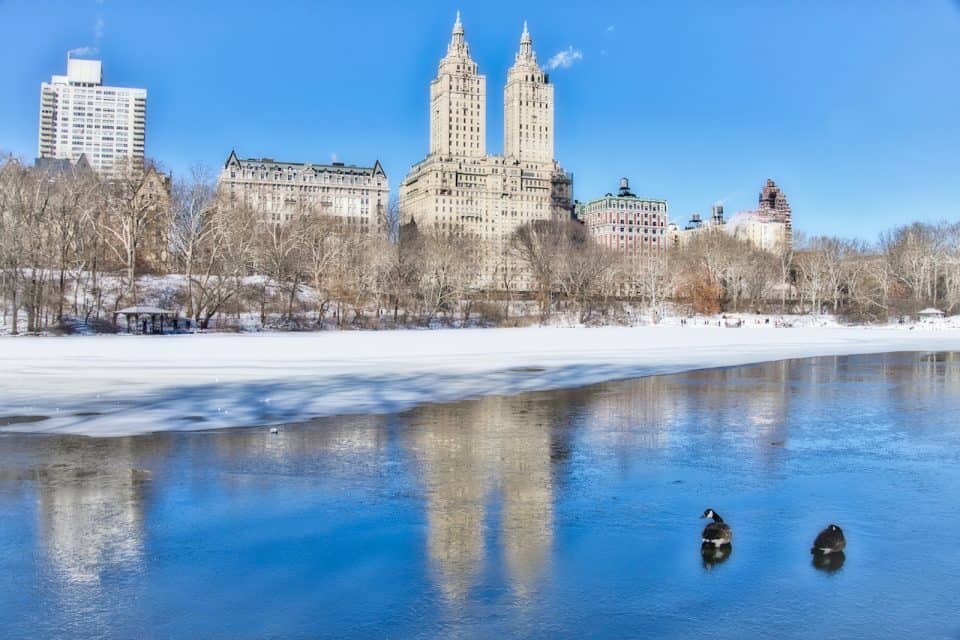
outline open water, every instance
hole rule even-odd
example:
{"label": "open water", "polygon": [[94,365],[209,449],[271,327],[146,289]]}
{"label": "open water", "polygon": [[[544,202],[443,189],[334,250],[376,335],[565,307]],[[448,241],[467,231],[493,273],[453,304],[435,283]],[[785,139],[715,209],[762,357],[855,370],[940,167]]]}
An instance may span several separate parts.
{"label": "open water", "polygon": [[[329,418],[270,432],[267,427],[105,439],[0,433],[0,638],[25,638],[571,638],[592,637],[960,638],[960,354],[910,354],[804,359],[421,407],[401,414]],[[701,556],[699,514],[711,506],[734,528],[733,549],[722,559]],[[832,521],[845,529],[848,545],[842,562],[817,567],[808,550],[818,531]]]}

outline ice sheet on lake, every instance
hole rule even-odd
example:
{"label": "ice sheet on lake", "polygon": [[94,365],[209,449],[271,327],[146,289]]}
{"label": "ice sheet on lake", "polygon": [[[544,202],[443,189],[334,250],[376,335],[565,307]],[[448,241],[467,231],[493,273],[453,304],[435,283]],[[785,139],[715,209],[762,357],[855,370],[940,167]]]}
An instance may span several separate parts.
{"label": "ice sheet on lake", "polygon": [[[484,395],[568,387],[641,376],[800,357],[907,351],[960,351],[960,329],[924,330],[807,327],[790,329],[652,326],[644,327],[492,329],[232,335],[120,336],[0,339],[0,431],[73,433],[100,436],[118,436],[166,430],[190,430],[283,423],[337,414],[399,411],[423,402],[443,402]],[[29,416],[50,416],[42,421],[25,421]]]}

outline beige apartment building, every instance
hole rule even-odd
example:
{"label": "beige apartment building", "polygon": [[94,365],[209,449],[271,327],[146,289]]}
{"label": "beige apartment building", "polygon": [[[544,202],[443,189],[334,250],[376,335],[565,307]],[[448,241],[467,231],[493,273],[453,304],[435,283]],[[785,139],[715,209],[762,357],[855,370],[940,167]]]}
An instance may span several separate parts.
{"label": "beige apartment building", "polygon": [[537,220],[570,218],[572,179],[554,158],[553,86],[549,77],[538,64],[529,32],[525,23],[514,65],[509,70],[504,93],[504,155],[489,155],[486,149],[486,79],[471,58],[458,12],[446,56],[440,61],[438,74],[430,85],[430,144],[428,157],[413,166],[399,189],[401,218],[405,224],[415,223],[419,231],[430,230],[475,238],[481,249],[481,286],[523,288],[524,276],[509,248],[509,240],[519,226]]}
{"label": "beige apartment building", "polygon": [[378,160],[368,168],[336,162],[329,164],[282,162],[269,158],[240,158],[232,151],[219,175],[218,188],[222,194],[251,207],[265,222],[280,223],[287,222],[300,212],[314,210],[336,217],[367,232],[380,232],[384,220],[389,197],[389,185],[387,177]]}
{"label": "beige apartment building", "polygon": [[736,238],[746,241],[761,250],[780,255],[788,246],[789,230],[785,223],[767,219],[758,212],[754,211],[745,211],[737,214],[730,219],[725,226],[725,230]]}

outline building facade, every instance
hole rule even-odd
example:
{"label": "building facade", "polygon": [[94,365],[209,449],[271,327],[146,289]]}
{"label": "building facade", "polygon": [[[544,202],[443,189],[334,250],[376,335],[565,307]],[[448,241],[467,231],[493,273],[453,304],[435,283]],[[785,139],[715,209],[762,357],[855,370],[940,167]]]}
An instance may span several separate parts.
{"label": "building facade", "polygon": [[570,219],[573,180],[553,158],[553,87],[547,74],[539,67],[529,31],[525,23],[514,65],[509,70],[504,95],[504,155],[486,154],[486,80],[471,57],[458,12],[446,56],[440,62],[437,76],[430,84],[430,154],[412,168],[400,187],[400,211],[404,224],[415,223],[419,229],[474,238],[480,248],[482,280],[499,286],[511,281],[510,271],[520,272],[509,253],[509,240],[520,225],[539,220]]}
{"label": "building facade", "polygon": [[98,60],[86,60],[67,57],[67,75],[54,75],[49,83],[42,82],[38,148],[38,161],[65,160],[75,163],[83,156],[92,168],[106,178],[120,177],[132,169],[142,171],[144,166],[146,107],[146,89],[104,86],[102,80],[102,63]]}
{"label": "building facade", "polygon": [[264,222],[283,223],[304,212],[313,211],[334,216],[366,232],[379,232],[384,222],[389,198],[389,185],[387,177],[379,161],[367,168],[342,163],[322,164],[279,162],[269,158],[254,158],[242,159],[232,151],[219,175],[218,188],[222,195],[251,207]]}
{"label": "building facade", "polygon": [[725,226],[725,230],[737,239],[744,240],[761,250],[777,254],[782,253],[787,246],[787,227],[784,223],[767,219],[758,212],[754,211],[740,212],[733,216]]}
{"label": "building facade", "polygon": [[135,208],[149,210],[149,214],[143,217],[150,221],[145,230],[138,257],[140,262],[139,269],[156,272],[168,267],[171,259],[170,250],[171,246],[172,184],[171,177],[151,167],[147,167],[141,178],[135,185]]}
{"label": "building facade", "polygon": [[637,196],[630,191],[628,178],[621,178],[619,192],[615,195],[608,193],[603,197],[590,201],[583,205],[583,221],[595,242],[609,248],[639,257],[662,257],[668,248],[667,223],[668,208],[666,200],[642,198]]}

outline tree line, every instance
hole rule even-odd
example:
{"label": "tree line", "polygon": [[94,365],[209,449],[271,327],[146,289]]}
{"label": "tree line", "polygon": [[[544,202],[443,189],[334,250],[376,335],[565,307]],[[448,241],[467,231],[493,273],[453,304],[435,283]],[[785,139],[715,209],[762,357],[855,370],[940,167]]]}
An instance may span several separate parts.
{"label": "tree line", "polygon": [[73,330],[80,325],[108,332],[119,308],[146,303],[174,309],[198,328],[225,329],[249,326],[294,329],[452,325],[505,326],[565,319],[583,323],[617,323],[635,321],[637,314],[759,312],[835,314],[856,321],[885,321],[932,305],[950,314],[960,309],[960,223],[914,223],[891,230],[873,243],[829,237],[797,237],[793,247],[778,254],[765,252],[718,229],[704,229],[658,257],[628,256],[593,242],[586,227],[573,220],[537,221],[521,227],[503,244],[486,244],[467,235],[451,236],[401,223],[395,201],[382,213],[378,233],[366,233],[319,209],[304,206],[282,225],[265,221],[256,211],[219,193],[211,172],[199,169],[171,183],[159,170],[130,171],[127,179],[103,180],[88,169],[74,166],[33,167],[10,157],[0,160],[0,320],[9,333]]}

